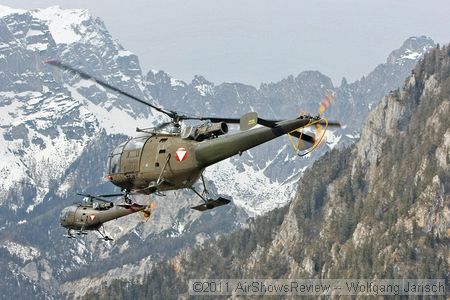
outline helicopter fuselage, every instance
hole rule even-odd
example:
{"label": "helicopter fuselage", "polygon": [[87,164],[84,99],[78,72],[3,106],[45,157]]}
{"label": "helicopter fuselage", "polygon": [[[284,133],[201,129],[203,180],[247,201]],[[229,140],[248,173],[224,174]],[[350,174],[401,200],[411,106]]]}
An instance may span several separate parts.
{"label": "helicopter fuselage", "polygon": [[92,205],[87,205],[80,204],[69,206],[63,209],[60,216],[60,223],[62,227],[75,230],[96,230],[100,228],[103,223],[144,210],[146,206],[135,204],[127,205],[126,207],[118,206],[107,206],[101,205],[96,208]]}
{"label": "helicopter fuselage", "polygon": [[[142,137],[138,137],[120,145],[112,152],[109,158],[109,170],[108,179],[114,184],[129,191],[139,192],[145,194],[151,194],[157,190],[161,191],[189,187],[198,180],[204,169],[205,168],[200,166],[196,160],[195,151],[198,142],[186,139],[182,139],[179,135],[165,134],[159,134]],[[151,186],[155,188],[149,188]]]}
{"label": "helicopter fuselage", "polygon": [[156,191],[164,191],[191,187],[199,178],[206,167],[216,163],[304,126],[308,125],[312,119],[303,116],[298,118],[279,122],[273,127],[262,127],[201,141],[183,138],[178,134],[153,134],[131,139],[115,148],[109,157],[109,166],[107,178],[114,184],[126,190],[146,194],[150,194]]}

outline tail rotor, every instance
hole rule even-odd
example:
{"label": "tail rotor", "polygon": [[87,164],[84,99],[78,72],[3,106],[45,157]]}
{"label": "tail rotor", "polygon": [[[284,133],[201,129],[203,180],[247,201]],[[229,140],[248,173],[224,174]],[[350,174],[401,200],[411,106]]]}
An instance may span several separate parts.
{"label": "tail rotor", "polygon": [[[328,122],[328,120],[322,116],[325,112],[332,104],[336,97],[336,93],[331,90],[326,90],[324,97],[321,101],[319,107],[319,111],[317,117],[313,118],[310,123],[306,126],[295,130],[289,133],[289,137],[294,148],[298,156],[304,156],[310,153],[323,143],[325,139],[325,133],[329,126],[335,126],[340,127],[340,124],[337,122]],[[315,126],[315,133],[311,132],[305,133],[303,129],[310,126]],[[293,138],[297,138],[298,140],[296,143]],[[325,127],[323,130],[323,126]]]}

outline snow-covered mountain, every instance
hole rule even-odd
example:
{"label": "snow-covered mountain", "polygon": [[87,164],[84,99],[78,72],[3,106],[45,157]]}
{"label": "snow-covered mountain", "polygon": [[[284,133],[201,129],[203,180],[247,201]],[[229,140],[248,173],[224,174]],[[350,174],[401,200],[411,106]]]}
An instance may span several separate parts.
{"label": "snow-covered mountain", "polygon": [[[58,295],[60,283],[66,282],[63,290],[69,293],[80,287],[73,282],[81,282],[87,275],[98,276],[90,285],[99,285],[107,271],[110,276],[122,276],[127,272],[134,276],[142,275],[151,268],[153,261],[162,255],[170,255],[186,244],[201,243],[206,239],[233,230],[251,215],[263,214],[289,201],[295,192],[297,180],[308,166],[327,149],[353,142],[358,136],[362,122],[372,106],[388,91],[401,85],[415,63],[434,42],[424,37],[408,39],[400,49],[393,52],[387,62],[359,81],[349,84],[344,80],[340,87],[334,87],[329,78],[318,72],[304,72],[295,77],[291,76],[277,83],[263,84],[258,88],[237,83],[224,83],[216,86],[199,75],[187,84],[161,71],[143,75],[137,57],[112,38],[101,20],[92,16],[85,10],[64,10],[57,7],[34,10],[21,10],[0,6],[0,156],[0,170],[3,180],[0,190],[0,259],[0,277],[4,279],[1,290],[13,291],[17,285],[24,287],[24,295]],[[149,221],[144,224],[131,217],[112,222],[107,227],[117,241],[107,244],[98,242],[93,234],[87,240],[67,241],[62,238],[63,231],[58,225],[58,215],[61,209],[76,200],[75,193],[84,190],[95,192],[109,192],[113,187],[103,180],[106,164],[106,157],[111,149],[129,136],[135,135],[135,126],[146,127],[161,121],[164,117],[124,97],[117,95],[81,78],[52,68],[42,63],[48,59],[57,59],[103,79],[112,85],[161,106],[195,114],[238,117],[249,111],[256,111],[265,118],[292,118],[302,111],[317,112],[319,103],[328,89],[337,94],[336,102],[327,112],[332,118],[344,121],[344,129],[329,131],[326,145],[308,158],[296,158],[288,138],[284,137],[208,168],[205,173],[211,193],[232,195],[234,204],[203,214],[188,209],[199,200],[189,192],[178,191],[156,198],[157,208]]]}

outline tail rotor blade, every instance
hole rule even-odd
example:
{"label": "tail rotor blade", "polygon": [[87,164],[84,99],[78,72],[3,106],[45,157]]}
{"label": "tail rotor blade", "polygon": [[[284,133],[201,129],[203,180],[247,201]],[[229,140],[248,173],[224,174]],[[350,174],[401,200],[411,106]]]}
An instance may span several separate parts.
{"label": "tail rotor blade", "polygon": [[324,97],[321,101],[319,107],[319,115],[321,115],[331,106],[334,101],[336,97],[336,93],[335,92],[331,90],[327,90],[325,93]]}

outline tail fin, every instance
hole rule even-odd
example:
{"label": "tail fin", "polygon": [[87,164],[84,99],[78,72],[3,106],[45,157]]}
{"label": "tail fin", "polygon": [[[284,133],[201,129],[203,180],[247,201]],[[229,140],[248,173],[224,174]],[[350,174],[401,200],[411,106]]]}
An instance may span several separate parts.
{"label": "tail fin", "polygon": [[258,124],[258,114],[255,112],[249,112],[241,117],[240,120],[240,130],[243,131],[250,129],[256,125]]}

